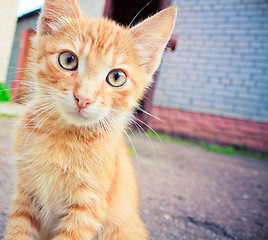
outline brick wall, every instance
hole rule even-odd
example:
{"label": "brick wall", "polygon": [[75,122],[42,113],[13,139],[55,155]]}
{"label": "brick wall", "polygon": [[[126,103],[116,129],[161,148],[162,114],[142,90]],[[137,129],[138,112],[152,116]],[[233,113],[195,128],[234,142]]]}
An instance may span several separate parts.
{"label": "brick wall", "polygon": [[13,39],[14,34],[16,26],[16,19],[17,21],[16,14],[17,0],[6,0],[4,1],[0,1],[1,16],[0,23],[0,50],[1,54],[0,75],[0,82],[5,82],[6,78],[6,74],[8,69],[8,66],[10,55]]}
{"label": "brick wall", "polygon": [[151,118],[149,124],[154,128],[169,132],[173,132],[188,136],[202,138],[219,142],[244,145],[255,148],[268,150],[268,21],[268,0],[173,0],[172,4],[179,6],[179,13],[174,32],[180,35],[176,50],[172,52],[166,52],[161,65],[154,94],[152,113],[164,120],[168,124],[163,124],[157,120]]}
{"label": "brick wall", "polygon": [[207,114],[182,110],[171,108],[160,107],[154,106],[151,113],[164,121],[160,121],[151,117],[149,125],[158,130],[171,133],[177,133],[182,136],[208,140],[218,143],[225,143],[230,144],[245,145],[251,148],[256,149],[268,150],[268,123],[262,123],[248,120],[217,116],[218,115]]}
{"label": "brick wall", "polygon": [[172,4],[178,5],[180,10],[174,32],[179,34],[178,44],[175,52],[166,53],[161,66],[153,101],[154,105],[162,107],[178,108],[178,109],[224,116],[263,122],[268,122],[268,0],[173,0]]}

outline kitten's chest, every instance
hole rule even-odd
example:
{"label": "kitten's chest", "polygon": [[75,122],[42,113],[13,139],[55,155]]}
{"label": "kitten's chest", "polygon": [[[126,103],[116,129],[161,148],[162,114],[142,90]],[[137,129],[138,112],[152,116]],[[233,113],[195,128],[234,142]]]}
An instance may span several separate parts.
{"label": "kitten's chest", "polygon": [[63,205],[66,201],[71,199],[72,193],[81,182],[89,182],[94,185],[96,182],[93,171],[89,171],[90,167],[85,171],[84,163],[80,160],[82,157],[85,162],[90,160],[88,155],[82,156],[81,152],[72,151],[72,153],[66,149],[52,148],[45,148],[45,146],[38,146],[42,151],[37,151],[32,148],[23,155],[17,162],[20,179],[24,184],[25,187],[32,192],[36,193],[43,205],[51,206],[59,209],[59,205]]}
{"label": "kitten's chest", "polygon": [[[68,155],[67,151],[54,151],[44,151],[37,153],[30,152],[23,158],[18,161],[18,168],[21,182],[22,180],[24,188],[33,193],[35,197],[34,199],[36,208],[40,221],[45,228],[49,229],[53,229],[53,225],[66,214],[66,210],[71,203],[75,200],[75,196],[76,188],[83,183],[88,183],[86,184],[92,188],[89,189],[98,189],[99,187],[95,176],[90,172],[86,171],[83,167],[76,164],[72,164],[75,160],[73,155]],[[91,190],[89,190],[82,196],[89,200],[97,194]]]}

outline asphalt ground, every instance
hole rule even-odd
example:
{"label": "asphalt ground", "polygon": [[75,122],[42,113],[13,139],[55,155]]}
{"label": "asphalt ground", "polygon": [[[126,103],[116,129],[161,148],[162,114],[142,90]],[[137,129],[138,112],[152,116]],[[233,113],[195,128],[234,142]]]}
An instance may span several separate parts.
{"label": "asphalt ground", "polygon": [[[231,156],[221,155],[205,151],[198,147],[169,142],[162,142],[157,139],[149,139],[143,134],[130,135],[137,153],[132,155],[139,184],[141,200],[141,210],[142,216],[148,227],[152,240],[240,240],[268,240],[268,162],[260,160]],[[11,198],[15,174],[13,169],[12,150],[12,134],[15,118],[0,117],[0,239],[2,239]]]}

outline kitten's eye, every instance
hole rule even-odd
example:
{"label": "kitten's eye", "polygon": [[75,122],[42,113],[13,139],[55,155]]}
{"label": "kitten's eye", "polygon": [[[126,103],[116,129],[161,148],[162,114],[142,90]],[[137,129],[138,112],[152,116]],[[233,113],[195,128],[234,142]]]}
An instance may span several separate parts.
{"label": "kitten's eye", "polygon": [[108,83],[113,86],[116,87],[121,87],[126,82],[127,78],[126,74],[121,70],[119,69],[115,69],[111,71],[110,71],[106,78],[107,83]]}
{"label": "kitten's eye", "polygon": [[64,69],[73,71],[77,69],[78,65],[78,60],[77,56],[73,53],[69,51],[61,52],[58,58],[58,61],[61,67]]}

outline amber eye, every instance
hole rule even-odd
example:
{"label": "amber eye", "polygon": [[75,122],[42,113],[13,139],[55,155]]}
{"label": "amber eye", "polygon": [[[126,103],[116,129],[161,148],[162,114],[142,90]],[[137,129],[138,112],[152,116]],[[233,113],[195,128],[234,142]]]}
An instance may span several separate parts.
{"label": "amber eye", "polygon": [[73,71],[77,69],[78,65],[78,60],[77,56],[73,53],[69,51],[65,51],[61,53],[60,54],[58,58],[59,65],[64,69]]}
{"label": "amber eye", "polygon": [[106,78],[107,84],[108,82],[111,86],[116,87],[121,87],[126,82],[127,78],[126,74],[121,70],[119,69],[112,69],[114,70],[110,71]]}

